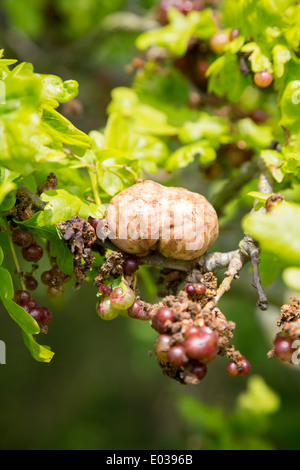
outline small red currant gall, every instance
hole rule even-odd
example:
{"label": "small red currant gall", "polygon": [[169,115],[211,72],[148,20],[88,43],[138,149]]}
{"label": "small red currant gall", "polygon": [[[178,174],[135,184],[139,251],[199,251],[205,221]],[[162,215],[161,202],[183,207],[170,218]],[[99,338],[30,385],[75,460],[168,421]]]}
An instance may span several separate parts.
{"label": "small red currant gall", "polygon": [[61,296],[64,292],[64,287],[61,285],[57,285],[59,286],[52,286],[48,287],[47,292],[49,296],[53,297],[57,297]]}
{"label": "small red currant gall", "polygon": [[41,275],[41,280],[43,284],[50,286],[52,281],[53,275],[51,271],[44,271]]}
{"label": "small red currant gall", "polygon": [[169,349],[167,353],[167,357],[169,362],[176,367],[178,367],[182,366],[188,362],[188,359],[185,353],[186,353],[185,349],[183,346],[179,345],[175,345]]}
{"label": "small red currant gall", "polygon": [[98,225],[103,226],[103,219],[101,219],[89,217],[88,220],[89,224],[90,223],[96,232]]}
{"label": "small red currant gall", "polygon": [[184,334],[185,338],[189,338],[189,337],[193,336],[197,335],[196,336],[200,334],[200,328],[196,326],[192,326],[186,330]]}
{"label": "small red currant gall", "polygon": [[139,263],[137,259],[133,257],[129,257],[127,258],[126,258],[123,265],[123,269],[124,273],[128,275],[132,274],[136,271],[137,271],[139,267]]}
{"label": "small red currant gall", "polygon": [[38,287],[38,283],[37,280],[31,275],[29,274],[25,276],[25,285],[28,290],[34,290]]}
{"label": "small red currant gall", "polygon": [[241,365],[243,366],[243,370],[240,372],[239,373],[240,376],[245,376],[249,374],[251,370],[251,366],[249,362],[244,358],[239,361],[238,362],[239,367]]}
{"label": "small red currant gall", "polygon": [[175,318],[174,319],[174,314],[173,310],[167,307],[162,307],[157,310],[157,311],[152,320],[152,327],[158,332],[162,334],[167,332],[167,329],[165,325],[166,322],[169,321],[173,322]]}
{"label": "small red currant gall", "polygon": [[156,315],[157,319],[164,324],[168,320],[172,322],[174,321],[174,314],[173,310],[167,307],[162,307],[157,310]]}
{"label": "small red currant gall", "polygon": [[48,308],[47,307],[43,307],[41,308],[42,312],[42,320],[41,318],[40,323],[44,325],[49,323],[52,319],[52,314]]}
{"label": "small red currant gall", "polygon": [[229,362],[227,365],[226,370],[228,374],[229,375],[233,377],[238,376],[239,374],[238,366],[237,366],[235,362]]}
{"label": "small red currant gall", "polygon": [[14,299],[16,303],[20,304],[18,305],[23,305],[28,303],[31,299],[31,297],[30,293],[24,290],[17,290],[15,293]]}
{"label": "small red currant gall", "polygon": [[197,293],[196,292],[195,288],[193,284],[186,284],[183,289],[189,296],[193,296]]}
{"label": "small red currant gall", "polygon": [[144,310],[140,304],[136,301],[135,300],[131,307],[129,307],[127,312],[129,317],[145,321],[149,320],[151,317],[151,310]]}
{"label": "small red currant gall", "polygon": [[112,286],[110,285],[103,284],[99,285],[98,289],[100,293],[101,293],[105,296],[109,296],[112,291]]}
{"label": "small red currant gall", "polygon": [[274,352],[275,356],[279,361],[284,362],[288,362],[291,360],[294,350],[292,347],[293,342],[292,338],[278,334],[275,339],[274,342]]}
{"label": "small red currant gall", "polygon": [[271,73],[269,71],[265,70],[266,71],[262,71],[255,73],[254,78],[254,83],[259,87],[264,88],[270,86],[273,81],[273,77]]}
{"label": "small red currant gall", "polygon": [[206,288],[205,284],[201,283],[198,283],[194,285],[195,291],[197,295],[201,295],[205,293],[206,292]]}
{"label": "small red currant gall", "polygon": [[22,253],[23,257],[26,261],[32,262],[36,262],[40,260],[42,258],[43,254],[43,249],[41,246],[34,244],[22,249]]}
{"label": "small red currant gall", "polygon": [[201,380],[206,376],[207,372],[207,367],[206,365],[199,362],[195,364],[191,370],[191,373],[195,375],[200,380]]}
{"label": "small red currant gall", "polygon": [[210,46],[211,50],[217,54],[222,54],[230,40],[230,39],[227,33],[223,32],[219,32],[212,36],[210,40]]}
{"label": "small red currant gall", "polygon": [[21,229],[18,228],[13,231],[12,236],[12,240],[15,245],[25,248],[33,244],[34,241],[33,236],[31,233]]}
{"label": "small red currant gall", "polygon": [[218,353],[218,340],[219,336],[217,332],[214,331],[207,327],[199,328],[199,334],[191,336],[187,339],[185,343],[186,349],[188,356],[201,362],[206,364],[213,361],[216,357]]}
{"label": "small red currant gall", "polygon": [[231,41],[235,39],[239,36],[240,32],[239,29],[233,29],[230,34],[230,39]]}
{"label": "small red currant gall", "polygon": [[170,344],[171,336],[167,335],[161,335],[156,338],[154,345],[154,350],[157,357],[159,359],[163,361],[167,361],[168,359],[167,353],[170,347]]}

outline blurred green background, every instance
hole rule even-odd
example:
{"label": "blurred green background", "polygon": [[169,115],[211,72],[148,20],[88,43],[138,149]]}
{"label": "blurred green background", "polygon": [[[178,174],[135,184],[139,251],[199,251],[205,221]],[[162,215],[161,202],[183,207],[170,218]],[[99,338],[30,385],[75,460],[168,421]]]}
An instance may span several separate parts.
{"label": "blurred green background", "polygon": [[[206,379],[199,386],[182,386],[163,376],[154,358],[148,354],[157,335],[147,324],[123,318],[110,322],[101,321],[95,313],[96,294],[94,285],[85,285],[78,293],[69,286],[63,299],[49,300],[41,287],[34,296],[41,305],[49,305],[54,313],[46,343],[51,345],[56,354],[49,365],[36,363],[25,348],[18,328],[2,308],[0,339],[6,342],[8,364],[0,366],[0,449],[212,449],[299,449],[300,429],[298,398],[300,391],[300,369],[286,366],[265,357],[274,336],[275,319],[281,304],[288,300],[290,294],[279,281],[267,290],[271,305],[269,312],[256,312],[256,294],[251,285],[251,274],[247,267],[219,305],[227,318],[237,323],[234,343],[252,364],[252,374],[248,377],[231,378],[225,373],[226,361],[220,358],[211,365]],[[0,8],[0,48],[5,48],[5,56],[33,63],[37,72],[56,74],[65,79],[76,79],[80,85],[79,99],[81,109],[63,111],[78,127],[87,132],[104,125],[111,88],[130,84],[132,77],[125,69],[135,54],[134,40],[144,22],[133,23],[135,16],[126,16],[124,28],[115,28],[120,22],[119,14],[125,12],[152,20],[150,9],[156,2],[152,0],[71,0],[2,0]],[[195,163],[169,181],[210,196],[214,188],[203,179]],[[228,224],[215,248],[221,250],[234,250],[241,234],[237,218]],[[147,281],[141,289],[143,298],[151,297],[155,285],[147,270]],[[149,273],[158,276],[154,269]],[[40,266],[40,272],[48,268]]]}

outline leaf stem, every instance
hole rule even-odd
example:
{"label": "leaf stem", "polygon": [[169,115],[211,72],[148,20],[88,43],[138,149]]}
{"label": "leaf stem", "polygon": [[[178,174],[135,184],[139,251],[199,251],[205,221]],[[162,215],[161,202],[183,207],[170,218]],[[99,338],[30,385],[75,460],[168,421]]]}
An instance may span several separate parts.
{"label": "leaf stem", "polygon": [[95,172],[91,167],[88,171],[92,186],[93,193],[95,201],[98,206],[101,205],[101,201],[98,190],[97,177],[96,173]]}
{"label": "leaf stem", "polygon": [[19,278],[22,289],[22,290],[26,290],[26,288],[21,272],[22,274],[20,267],[17,256],[12,239],[12,238],[7,225],[7,233],[9,241],[10,248],[12,253],[12,255],[16,269],[16,272]]}
{"label": "leaf stem", "polygon": [[119,169],[123,169],[132,174],[132,175],[137,182],[138,178],[138,175],[129,167],[125,165],[121,165],[115,164],[114,165],[110,165],[105,168],[109,168],[108,169],[114,168]]}

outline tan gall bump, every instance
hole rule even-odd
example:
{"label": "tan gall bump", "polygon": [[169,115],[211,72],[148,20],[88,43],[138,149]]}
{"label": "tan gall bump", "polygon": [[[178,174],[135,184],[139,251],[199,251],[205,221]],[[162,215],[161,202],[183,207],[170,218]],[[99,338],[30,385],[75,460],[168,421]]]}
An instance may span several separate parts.
{"label": "tan gall bump", "polygon": [[132,254],[147,254],[151,250],[157,250],[163,255],[169,258],[185,260],[192,260],[202,255],[214,242],[218,235],[218,219],[215,210],[205,197],[199,194],[191,192],[183,188],[166,187],[149,180],[133,185],[112,198],[107,210],[106,217],[110,233],[109,237],[114,244],[125,252]]}

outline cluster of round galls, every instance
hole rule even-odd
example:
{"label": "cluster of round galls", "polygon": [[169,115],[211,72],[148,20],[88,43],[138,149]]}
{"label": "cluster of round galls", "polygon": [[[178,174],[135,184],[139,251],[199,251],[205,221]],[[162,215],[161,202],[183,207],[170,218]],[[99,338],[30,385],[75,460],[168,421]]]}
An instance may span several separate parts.
{"label": "cluster of round galls", "polygon": [[156,312],[152,319],[152,327],[160,334],[157,338],[154,344],[154,351],[156,356],[159,360],[169,364],[175,368],[179,368],[193,375],[199,381],[205,377],[207,372],[207,365],[217,357],[219,349],[219,333],[206,326],[198,326],[194,324],[185,329],[180,339],[177,339],[176,335],[172,335],[172,323],[177,321],[173,309],[166,307],[160,307]]}
{"label": "cluster of round galls", "polygon": [[[43,248],[35,242],[33,235],[31,232],[18,228],[14,228],[12,232],[12,240],[15,245],[22,248],[22,255],[25,260],[34,263],[39,262],[43,256]],[[57,265],[54,265],[50,271],[44,271],[41,275],[41,280],[43,284],[48,286],[47,292],[49,296],[54,297],[62,295],[64,291],[63,284],[67,282],[70,278],[70,276],[63,273]],[[35,290],[38,286],[38,282],[32,274],[33,273],[26,273],[24,277],[24,281],[26,289],[31,290]]]}
{"label": "cluster of round galls", "polygon": [[49,323],[52,319],[52,315],[50,311],[47,307],[38,307],[37,302],[33,299],[28,291],[24,290],[15,290],[14,300],[17,304],[21,306],[24,310],[30,314],[39,325],[45,325]]}
{"label": "cluster of round galls", "polygon": [[[220,31],[214,34],[211,38],[209,44],[212,51],[217,54],[223,54],[227,45],[239,36],[240,32],[238,29],[232,29],[229,35],[226,31]],[[265,88],[271,85],[273,81],[273,76],[270,70],[262,70],[254,73],[253,80],[256,86],[260,88]]]}
{"label": "cluster of round galls", "polygon": [[45,271],[41,274],[41,281],[44,285],[48,286],[47,292],[49,296],[54,297],[58,297],[64,293],[64,288],[63,284],[69,281],[70,276],[61,271],[58,265],[54,265],[51,270]]}
{"label": "cluster of round galls", "polygon": [[40,261],[43,255],[43,248],[35,242],[32,233],[22,229],[17,228],[12,231],[12,240],[15,245],[22,247],[22,255],[25,260],[31,262],[36,262]]}
{"label": "cluster of round galls", "polygon": [[204,283],[194,283],[196,284],[189,283],[184,286],[183,291],[185,291],[188,295],[188,296],[192,298],[196,297],[196,298],[206,293],[207,289]]}
{"label": "cluster of round galls", "polygon": [[242,358],[235,362],[233,361],[229,362],[226,369],[227,373],[232,377],[239,376],[245,376],[249,374],[251,370],[251,366],[249,362],[243,356]]}
{"label": "cluster of round galls", "polygon": [[[136,299],[133,290],[127,285],[112,287],[113,285],[101,284],[98,288],[101,295],[97,303],[96,308],[98,314],[102,319],[109,320],[116,318],[119,314],[142,320],[149,320],[149,315],[143,308],[140,303]],[[123,273],[126,275],[132,275],[138,270],[139,264],[136,258],[131,256],[126,258],[123,264]]]}
{"label": "cluster of round galls", "polygon": [[[43,248],[35,242],[34,238],[32,233],[25,230],[19,228],[15,228],[12,232],[12,240],[15,245],[22,248],[22,255],[25,260],[29,262],[36,263],[40,261],[43,255]],[[24,279],[25,285],[28,290],[35,290],[38,286],[38,282],[31,273],[27,273]]]}
{"label": "cluster of round galls", "polygon": [[98,314],[102,319],[107,320],[113,320],[120,314],[126,315],[134,303],[135,299],[134,291],[128,286],[123,286],[125,287],[118,286],[113,289],[111,285],[101,284],[98,289],[101,295],[96,305],[96,309]]}

